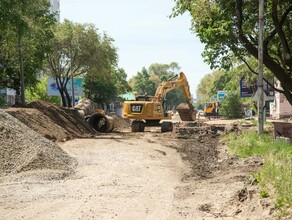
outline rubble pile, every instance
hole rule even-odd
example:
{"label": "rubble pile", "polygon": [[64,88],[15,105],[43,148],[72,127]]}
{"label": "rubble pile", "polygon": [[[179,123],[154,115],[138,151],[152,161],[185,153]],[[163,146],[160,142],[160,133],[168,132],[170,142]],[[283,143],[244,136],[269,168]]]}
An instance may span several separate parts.
{"label": "rubble pile", "polygon": [[110,116],[113,118],[115,126],[115,130],[120,130],[127,129],[129,128],[130,130],[130,121],[125,119],[118,115],[114,113],[110,113]]}
{"label": "rubble pile", "polygon": [[12,173],[17,173],[23,171],[42,169],[47,169],[68,171],[72,171],[77,164],[76,160],[70,156],[57,145],[34,131],[21,122],[4,111],[0,109],[0,177]]}
{"label": "rubble pile", "polygon": [[199,135],[206,135],[210,133],[210,126],[199,126],[195,123],[190,122],[186,123],[180,123],[176,124],[174,131],[175,135],[175,138],[180,139],[185,139],[194,138],[198,136]]}

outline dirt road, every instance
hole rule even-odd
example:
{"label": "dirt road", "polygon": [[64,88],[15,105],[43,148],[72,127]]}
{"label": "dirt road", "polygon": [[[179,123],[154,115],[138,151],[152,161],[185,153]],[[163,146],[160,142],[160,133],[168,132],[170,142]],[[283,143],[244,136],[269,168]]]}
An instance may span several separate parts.
{"label": "dirt road", "polygon": [[204,144],[210,137],[185,140],[174,138],[172,133],[162,134],[155,130],[150,132],[138,133],[123,132],[110,134],[89,139],[76,139],[60,144],[61,148],[77,159],[78,165],[74,173],[48,170],[24,172],[16,175],[0,177],[0,219],[125,219],[271,219],[271,208],[269,204],[258,200],[254,188],[245,188],[244,181],[252,167],[258,165],[256,160],[242,162],[235,158],[226,158],[225,149],[216,149],[216,146]]}

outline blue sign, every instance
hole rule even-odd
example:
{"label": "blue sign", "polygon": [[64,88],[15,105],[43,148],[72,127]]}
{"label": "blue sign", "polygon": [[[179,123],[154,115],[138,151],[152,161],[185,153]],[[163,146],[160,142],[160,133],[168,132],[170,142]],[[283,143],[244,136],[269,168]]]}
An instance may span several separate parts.
{"label": "blue sign", "polygon": [[225,91],[218,91],[217,94],[217,100],[219,101],[223,100],[226,95],[227,95],[227,92]]}
{"label": "blue sign", "polygon": [[[57,84],[55,80],[56,79],[50,78],[49,77],[47,86],[48,90],[48,96],[60,96],[60,92],[59,92]],[[83,83],[83,78],[74,78],[74,96],[83,96],[84,94],[82,85]],[[71,94],[72,89],[71,80],[69,80],[67,84],[67,89],[69,94]]]}

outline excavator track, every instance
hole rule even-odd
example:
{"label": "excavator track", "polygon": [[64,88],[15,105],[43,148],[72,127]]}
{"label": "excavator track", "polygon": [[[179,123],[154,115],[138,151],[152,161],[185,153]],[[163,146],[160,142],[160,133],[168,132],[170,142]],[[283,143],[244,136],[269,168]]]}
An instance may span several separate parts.
{"label": "excavator track", "polygon": [[190,109],[189,105],[186,103],[181,103],[181,105],[180,103],[176,109],[177,110],[182,121],[194,121],[196,118],[196,111],[194,109]]}

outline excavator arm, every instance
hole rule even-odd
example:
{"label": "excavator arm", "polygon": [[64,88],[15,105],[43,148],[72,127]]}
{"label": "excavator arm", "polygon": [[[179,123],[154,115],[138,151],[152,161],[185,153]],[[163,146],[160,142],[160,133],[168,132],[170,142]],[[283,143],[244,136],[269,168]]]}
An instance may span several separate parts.
{"label": "excavator arm", "polygon": [[190,121],[195,120],[196,111],[195,111],[193,106],[192,103],[192,99],[188,82],[186,77],[184,73],[180,71],[179,77],[175,80],[171,80],[166,82],[162,82],[157,89],[155,95],[156,101],[161,102],[166,94],[170,91],[180,87],[183,91],[186,100],[186,104],[182,103],[178,106],[176,110],[177,110],[180,116],[181,120],[186,121]]}
{"label": "excavator arm", "polygon": [[192,100],[188,82],[186,77],[184,73],[182,72],[180,72],[178,79],[174,80],[166,81],[168,82],[162,82],[157,89],[155,95],[156,99],[160,102],[168,92],[178,88],[181,88],[183,91],[184,95],[186,99],[187,104],[191,110],[192,108],[193,110]]}

